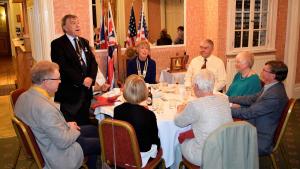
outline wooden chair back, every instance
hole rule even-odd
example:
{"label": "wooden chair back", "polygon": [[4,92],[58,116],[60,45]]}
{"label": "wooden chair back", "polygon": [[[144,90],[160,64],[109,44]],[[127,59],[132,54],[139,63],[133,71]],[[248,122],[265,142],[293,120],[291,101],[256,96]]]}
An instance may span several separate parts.
{"label": "wooden chair back", "polygon": [[274,138],[273,141],[274,145],[273,152],[277,150],[278,148],[284,133],[286,129],[287,124],[293,109],[295,105],[296,101],[294,98],[290,98],[288,102],[283,111],[281,115],[280,121],[275,132]]}
{"label": "wooden chair back", "polygon": [[13,109],[14,107],[16,102],[19,96],[27,90],[23,88],[19,88],[15,90],[10,93],[10,102]]}
{"label": "wooden chair back", "polygon": [[32,131],[29,126],[25,124],[25,123],[15,116],[13,116],[12,119],[12,123],[19,140],[21,144],[25,151],[26,156],[27,156],[34,159],[39,169],[41,169],[45,166],[45,162],[38,145],[36,141],[35,137]]}

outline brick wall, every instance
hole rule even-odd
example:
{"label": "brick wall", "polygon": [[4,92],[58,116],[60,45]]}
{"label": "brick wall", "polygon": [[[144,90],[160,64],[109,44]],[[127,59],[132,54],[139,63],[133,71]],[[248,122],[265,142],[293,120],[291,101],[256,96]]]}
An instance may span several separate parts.
{"label": "brick wall", "polygon": [[[182,53],[185,49],[190,56],[190,59],[199,55],[199,45],[201,41],[206,38],[211,38],[215,43],[215,49],[213,53],[221,58],[226,64],[226,40],[227,36],[226,32],[227,16],[227,1],[188,0],[186,0],[186,25],[185,29],[186,33],[186,47],[176,48],[153,48],[152,55],[156,60],[157,57],[157,67],[158,75],[160,70],[169,66],[169,58],[174,55],[174,51],[180,50]],[[66,14],[71,13],[78,15],[80,19],[82,36],[90,40],[92,22],[89,15],[90,11],[89,1],[75,0],[66,0],[62,1],[58,0],[54,0],[55,34],[62,34],[60,23],[61,18]],[[276,54],[277,59],[282,60],[284,59],[284,54],[286,30],[287,11],[288,5],[288,1],[284,0],[278,0],[278,10],[276,36],[276,40],[275,44],[276,52],[272,52],[268,54]],[[300,81],[300,75],[296,78],[298,83]],[[298,75],[300,71],[297,69]]]}
{"label": "brick wall", "polygon": [[[294,83],[298,84],[296,83],[300,83],[300,31],[299,29],[299,34],[298,49],[298,54],[297,61],[296,76],[296,81],[295,79],[296,82]],[[300,27],[299,28],[300,30]]]}
{"label": "brick wall", "polygon": [[284,0],[278,0],[278,5],[277,18],[276,35],[275,47],[276,49],[276,58],[279,60],[284,60],[284,52],[286,36],[287,19],[288,1]]}
{"label": "brick wall", "polygon": [[89,1],[87,0],[53,0],[54,13],[55,29],[55,36],[59,36],[63,34],[63,32],[61,28],[61,20],[64,15],[69,14],[73,14],[78,16],[79,18],[81,29],[81,36],[85,38],[90,40],[92,23],[91,24],[90,13],[91,8],[89,5]]}

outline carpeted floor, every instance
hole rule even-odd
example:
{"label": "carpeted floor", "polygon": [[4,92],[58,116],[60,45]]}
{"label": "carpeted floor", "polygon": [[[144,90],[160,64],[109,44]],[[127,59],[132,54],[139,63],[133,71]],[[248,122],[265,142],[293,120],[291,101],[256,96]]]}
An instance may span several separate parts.
{"label": "carpeted floor", "polygon": [[[10,105],[9,96],[0,96],[0,138],[3,138],[16,136],[16,135],[12,126],[11,120],[12,114],[12,109]],[[1,165],[0,167],[1,169]]]}
{"label": "carpeted floor", "polygon": [[11,169],[15,167],[17,169],[36,169],[38,168],[33,160],[34,159],[27,158],[24,153],[22,148],[20,152],[20,145],[17,138],[15,137],[8,137],[6,138],[1,138],[0,141],[0,152],[1,150],[0,157],[0,168],[3,169]]}
{"label": "carpeted floor", "polygon": [[5,85],[0,85],[0,96],[2,96],[9,95],[11,91],[15,90],[16,89],[16,85],[14,84],[9,84]]}

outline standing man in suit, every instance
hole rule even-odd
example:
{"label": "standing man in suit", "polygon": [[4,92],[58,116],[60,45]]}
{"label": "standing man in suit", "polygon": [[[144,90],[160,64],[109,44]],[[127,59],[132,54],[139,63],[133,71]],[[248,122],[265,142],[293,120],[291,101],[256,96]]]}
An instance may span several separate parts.
{"label": "standing man in suit", "polygon": [[96,169],[97,155],[100,155],[100,142],[97,127],[92,125],[79,126],[74,122],[66,122],[61,112],[57,106],[52,100],[50,96],[56,92],[61,81],[60,79],[59,66],[55,63],[48,61],[40,61],[31,69],[31,77],[33,85],[19,97],[16,103],[14,111],[17,117],[19,118],[31,128],[38,144],[45,162],[45,168],[58,169],[78,169],[83,163],[84,156],[88,156],[88,165],[90,169]]}
{"label": "standing man in suit", "polygon": [[281,61],[269,61],[265,63],[265,64],[261,73],[261,80],[265,83],[264,87],[261,92],[257,94],[249,96],[245,96],[229,97],[229,101],[233,103],[231,109],[232,113],[232,117],[241,119],[246,120],[253,124],[257,128],[258,138],[258,143],[259,155],[267,155],[271,153],[273,146],[273,138],[280,119],[283,111],[285,107],[288,102],[288,99],[283,82],[287,77],[288,69],[286,65]]}
{"label": "standing man in suit", "polygon": [[61,25],[63,30],[65,34],[62,36],[52,41],[51,46],[51,57],[52,61],[57,63],[60,66],[61,82],[57,92],[55,94],[55,101],[60,103],[60,109],[63,113],[66,121],[76,121],[80,125],[90,124],[89,115],[89,108],[91,103],[92,95],[92,86],[94,85],[97,72],[97,64],[94,56],[89,45],[89,43],[85,38],[79,37],[80,33],[80,28],[79,21],[78,17],[74,15],[68,14],[63,17]]}

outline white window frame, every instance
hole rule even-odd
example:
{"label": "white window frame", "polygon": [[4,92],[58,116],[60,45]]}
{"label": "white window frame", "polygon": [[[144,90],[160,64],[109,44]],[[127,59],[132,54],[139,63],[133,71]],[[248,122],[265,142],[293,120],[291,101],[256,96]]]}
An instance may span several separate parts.
{"label": "white window frame", "polygon": [[[269,0],[268,2],[269,16],[268,14],[267,32],[265,46],[256,47],[252,47],[234,48],[234,40],[235,22],[236,4],[236,0],[228,0],[227,21],[227,28],[226,49],[226,55],[235,55],[242,51],[249,51],[249,50],[254,53],[258,53],[271,52],[275,51],[275,47],[276,31],[277,16],[278,0]],[[252,41],[252,38],[249,33],[249,39],[251,38]],[[250,0],[250,4],[251,2],[255,0]],[[251,21],[250,24],[252,24]]]}

